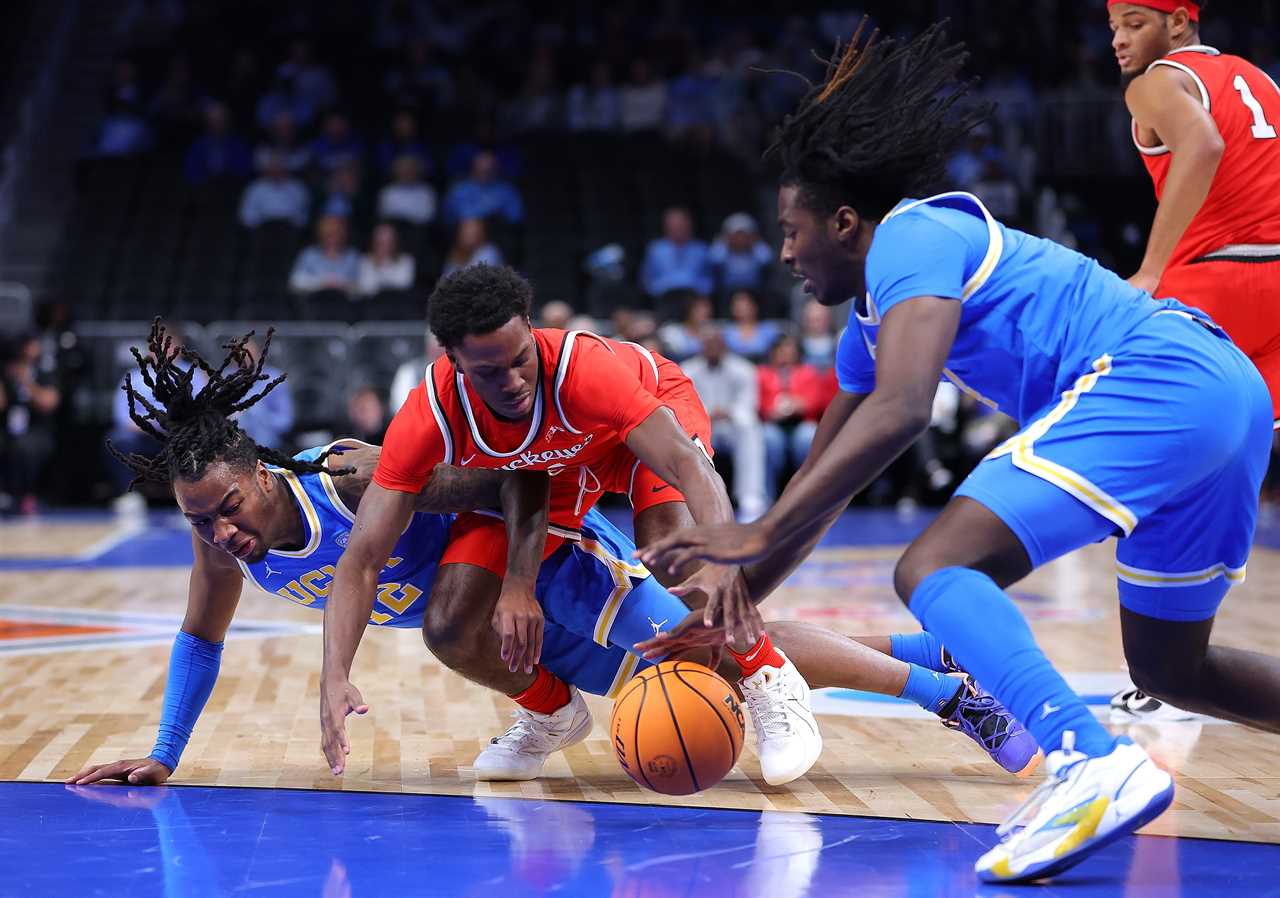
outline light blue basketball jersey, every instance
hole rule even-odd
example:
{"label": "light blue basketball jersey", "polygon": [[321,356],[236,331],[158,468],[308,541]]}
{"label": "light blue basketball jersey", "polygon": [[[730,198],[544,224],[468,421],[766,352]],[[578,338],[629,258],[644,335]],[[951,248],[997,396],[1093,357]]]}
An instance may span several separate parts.
{"label": "light blue basketball jersey", "polygon": [[957,335],[948,357],[944,375],[968,394],[1024,423],[1062,394],[1103,355],[1115,351],[1122,339],[1150,316],[1164,309],[1184,310],[1208,320],[1204,314],[1172,300],[1156,300],[1087,257],[1054,242],[1001,225],[972,194],[957,192],[900,203],[876,229],[866,263],[867,295],[854,303],[855,316],[840,342],[836,367],[842,390],[863,394],[874,390],[876,338],[883,317],[897,303],[922,295],[956,299],[964,304]]}
{"label": "light blue basketball jersey", "polygon": [[[306,535],[305,545],[297,550],[270,550],[262,561],[252,564],[239,563],[247,580],[265,590],[301,605],[323,610],[339,559],[347,544],[356,513],[344,504],[330,476],[322,473],[301,475],[273,467],[272,471],[282,477],[301,511]],[[446,545],[453,516],[416,513],[401,536],[379,576],[377,596],[370,620],[373,625],[397,627],[420,627],[439,561]],[[299,452],[296,458],[311,462],[325,450],[322,446]]]}
{"label": "light blue basketball jersey", "polygon": [[[675,626],[688,610],[632,558],[636,546],[595,508],[586,515],[578,538],[567,542],[541,564],[535,593],[545,612],[542,664],[570,684],[590,693],[613,696],[635,673],[651,665],[632,652],[635,643],[653,636],[659,626]],[[302,513],[307,542],[299,550],[270,550],[261,562],[240,565],[246,579],[263,590],[293,602],[320,610],[326,604],[338,561],[347,544],[356,511],[345,506],[328,473],[299,474],[271,467],[283,480]],[[421,628],[439,563],[447,545],[454,515],[415,513],[380,574],[370,623],[379,627]],[[296,458],[313,462],[327,447],[316,447],[297,454]]]}

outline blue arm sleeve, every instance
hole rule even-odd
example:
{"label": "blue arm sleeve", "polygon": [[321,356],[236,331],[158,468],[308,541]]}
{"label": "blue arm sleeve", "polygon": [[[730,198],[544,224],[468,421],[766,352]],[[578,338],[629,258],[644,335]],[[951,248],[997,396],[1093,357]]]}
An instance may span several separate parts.
{"label": "blue arm sleeve", "polygon": [[181,630],[175,639],[171,655],[157,740],[149,756],[174,771],[188,742],[195,724],[212,691],[218,675],[223,643],[212,643]]}
{"label": "blue arm sleeve", "polygon": [[963,232],[940,220],[929,209],[917,209],[889,219],[877,228],[866,262],[866,282],[880,316],[885,315],[893,305],[905,300],[923,296],[961,299],[966,278],[965,272],[974,255],[980,260],[989,240],[985,224],[981,220],[966,216],[972,224],[973,233]]}

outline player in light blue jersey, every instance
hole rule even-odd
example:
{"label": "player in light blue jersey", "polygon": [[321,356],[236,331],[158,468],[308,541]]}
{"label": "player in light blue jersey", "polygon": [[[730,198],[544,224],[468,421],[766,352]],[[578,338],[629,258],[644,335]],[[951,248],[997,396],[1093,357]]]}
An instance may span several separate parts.
{"label": "player in light blue jersey", "polygon": [[[120,456],[142,478],[172,485],[180,508],[192,526],[194,557],[186,615],[172,651],[159,737],[150,757],[88,766],[69,781],[81,784],[115,778],[139,784],[163,783],[172,773],[217,677],[224,638],[238,605],[245,579],[281,598],[316,609],[324,608],[334,573],[381,449],[349,439],[289,457],[257,445],[236,424],[230,415],[257,400],[263,360],[247,357],[243,340],[232,342],[228,359],[217,371],[186,350],[190,370],[204,370],[208,383],[194,391],[190,371],[175,364],[173,350],[158,325],[151,331],[149,360],[137,359],[153,400],[142,396],[127,382],[133,418],[163,449],[156,457]],[[486,746],[473,765],[479,779],[531,779],[538,776],[548,755],[588,738],[592,715],[577,689],[610,696],[645,664],[632,650],[635,644],[683,618],[688,608],[631,559],[635,545],[595,511],[535,572],[539,619],[531,657],[572,687],[568,698],[546,714],[521,706],[515,726]],[[1026,772],[1039,758],[1034,741],[990,696],[975,689],[971,678],[945,677],[869,651],[853,641],[808,623],[777,624],[775,636],[811,683],[905,695],[933,711],[1012,772]],[[441,465],[417,500],[417,509],[377,577],[372,625],[422,628],[455,513],[502,505],[507,519],[528,526],[545,526],[546,475],[465,469]],[[758,741],[787,720],[752,709]],[[728,660],[720,671],[733,680],[740,674]],[[354,705],[362,714],[368,709],[357,695]],[[495,611],[494,630],[506,627]]]}
{"label": "player in light blue jersey", "polygon": [[[1047,754],[1048,779],[999,831],[1002,840],[976,863],[979,876],[988,881],[1026,881],[1054,875],[1160,814],[1173,799],[1173,781],[1132,741],[1112,738],[1048,662],[1004,589],[1038,566],[1091,542],[1115,535],[1124,645],[1133,678],[1142,689],[1186,707],[1273,731],[1280,730],[1280,660],[1208,643],[1214,615],[1229,586],[1242,579],[1271,441],[1270,396],[1253,365],[1204,314],[1171,300],[1155,300],[1075,251],[1000,225],[969,193],[930,193],[952,149],[986,112],[961,102],[963,52],[936,26],[907,43],[854,40],[785,124],[774,147],[784,169],[779,197],[783,260],[827,306],[854,299],[854,315],[839,348],[840,393],[822,420],[808,460],[773,509],[757,523],[682,530],[639,555],[650,567],[702,559],[740,563],[759,601],[804,557],[842,508],[925,430],[940,377],[1020,421],[1021,431],[985,458],[930,527],[909,547],[895,570],[895,588],[928,632],[892,640],[892,652],[942,659],[938,641],[1031,731]],[[692,619],[653,648],[695,644],[704,637]]]}

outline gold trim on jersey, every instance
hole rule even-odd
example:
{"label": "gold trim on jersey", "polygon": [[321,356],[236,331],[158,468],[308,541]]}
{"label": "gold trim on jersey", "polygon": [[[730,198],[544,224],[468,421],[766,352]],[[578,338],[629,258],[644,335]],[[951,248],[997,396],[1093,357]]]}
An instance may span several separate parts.
{"label": "gold trim on jersey", "polygon": [[609,569],[614,582],[614,588],[606,601],[599,615],[593,633],[593,640],[599,645],[608,647],[610,631],[624,601],[633,588],[631,578],[643,579],[649,576],[649,572],[642,564],[626,562],[611,555],[607,549],[596,540],[584,537],[578,544],[581,549],[588,552],[606,565]]}
{"label": "gold trim on jersey", "polygon": [[622,689],[634,675],[641,660],[639,656],[628,653],[620,663],[613,680],[606,694],[606,698],[615,699]]}
{"label": "gold trim on jersey", "polygon": [[1244,582],[1246,577],[1246,567],[1233,568],[1222,562],[1199,571],[1180,573],[1159,572],[1132,567],[1116,561],[1117,579],[1124,582],[1140,586],[1158,588],[1185,587],[1203,585],[1223,576],[1231,586]]}
{"label": "gold trim on jersey", "polygon": [[1008,454],[1016,467],[1058,486],[1119,527],[1127,537],[1138,524],[1138,517],[1125,505],[1079,473],[1035,454],[1034,443],[1076,406],[1081,396],[1092,390],[1100,378],[1112,371],[1112,358],[1108,355],[1104,355],[1092,363],[1092,371],[1078,378],[1072,388],[1064,392],[1057,406],[1047,414],[994,449],[986,458],[993,459]]}
{"label": "gold trim on jersey", "polygon": [[[349,508],[338,492],[332,477],[328,472],[321,472],[319,476],[321,484],[335,511],[352,523],[356,521],[356,513]],[[335,446],[339,444],[355,444],[360,447],[369,448],[379,448],[372,444],[354,438],[344,437],[333,441],[322,448],[322,452],[331,450]]]}
{"label": "gold trim on jersey", "polygon": [[302,510],[305,523],[309,530],[308,541],[302,550],[271,549],[267,553],[294,558],[306,558],[315,552],[321,542],[321,532],[319,516],[311,499],[306,492],[295,473],[284,469],[272,469],[282,476],[292,491]]}

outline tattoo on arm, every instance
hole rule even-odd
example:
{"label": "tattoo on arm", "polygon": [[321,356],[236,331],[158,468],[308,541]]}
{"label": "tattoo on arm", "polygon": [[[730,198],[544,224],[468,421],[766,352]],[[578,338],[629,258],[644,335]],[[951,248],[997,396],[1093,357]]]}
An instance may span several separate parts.
{"label": "tattoo on arm", "polygon": [[460,513],[482,508],[499,508],[501,503],[501,485],[507,474],[501,471],[468,469],[439,463],[433,470],[431,477],[415,503],[415,511],[439,514]]}

